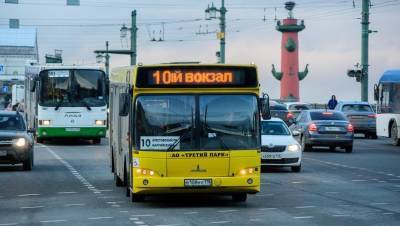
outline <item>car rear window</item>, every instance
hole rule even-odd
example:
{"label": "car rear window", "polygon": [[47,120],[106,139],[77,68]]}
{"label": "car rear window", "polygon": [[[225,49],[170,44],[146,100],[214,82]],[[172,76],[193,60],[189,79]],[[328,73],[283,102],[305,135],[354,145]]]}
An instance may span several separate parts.
{"label": "car rear window", "polygon": [[345,104],[347,105],[343,105],[342,110],[344,112],[371,112],[373,111],[370,105],[353,104]]}
{"label": "car rear window", "polygon": [[331,111],[325,112],[325,111],[323,112],[310,112],[311,120],[347,120],[343,114],[338,112],[329,112]]}
{"label": "car rear window", "polygon": [[287,110],[285,106],[283,105],[271,105],[270,108],[270,110]]}
{"label": "car rear window", "polygon": [[290,105],[289,110],[310,110],[310,107],[306,105]]}
{"label": "car rear window", "polygon": [[14,130],[21,131],[25,130],[24,122],[23,122],[22,118],[17,116],[18,115],[12,116],[14,115],[0,115],[0,130]]}

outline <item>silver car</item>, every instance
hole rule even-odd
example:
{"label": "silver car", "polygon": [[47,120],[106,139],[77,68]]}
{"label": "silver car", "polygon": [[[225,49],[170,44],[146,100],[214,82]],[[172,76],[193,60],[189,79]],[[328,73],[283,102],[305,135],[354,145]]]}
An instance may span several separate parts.
{"label": "silver car", "polygon": [[362,133],[368,138],[377,139],[376,128],[376,115],[372,108],[370,104],[366,102],[359,102],[353,101],[351,102],[339,102],[335,109],[335,110],[340,111],[345,115],[353,126],[355,133]]}

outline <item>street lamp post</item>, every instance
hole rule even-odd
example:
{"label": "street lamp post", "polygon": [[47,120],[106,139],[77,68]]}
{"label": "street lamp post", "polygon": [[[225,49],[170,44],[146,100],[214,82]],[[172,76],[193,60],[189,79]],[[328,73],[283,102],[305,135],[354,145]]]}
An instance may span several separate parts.
{"label": "street lamp post", "polygon": [[126,27],[125,24],[121,27],[120,32],[120,37],[125,39],[129,30],[131,34],[130,40],[131,38],[131,43],[130,50],[109,50],[108,47],[108,42],[106,42],[106,50],[96,50],[93,52],[97,54],[96,59],[102,55],[100,54],[105,54],[105,58],[106,72],[108,76],[109,70],[109,54],[117,54],[130,55],[130,65],[132,66],[136,64],[137,52],[137,31],[138,29],[136,25],[136,16],[137,14],[135,9],[131,14],[132,27],[130,28]]}
{"label": "street lamp post", "polygon": [[224,0],[220,0],[222,1],[221,6],[220,10],[216,8],[212,2],[211,8],[209,5],[205,11],[206,15],[206,20],[217,19],[217,12],[221,13],[220,14],[220,18],[219,16],[220,22],[220,31],[217,36],[220,40],[220,44],[219,63],[225,64],[225,47],[226,43],[225,39],[226,27],[226,14],[227,10],[225,7]]}

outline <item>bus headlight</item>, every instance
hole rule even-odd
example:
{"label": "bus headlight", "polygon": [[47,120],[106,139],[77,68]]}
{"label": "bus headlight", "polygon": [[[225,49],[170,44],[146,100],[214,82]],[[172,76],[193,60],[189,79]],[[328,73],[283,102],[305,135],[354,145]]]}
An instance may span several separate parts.
{"label": "bus headlight", "polygon": [[241,169],[240,171],[240,175],[244,176],[245,175],[252,174],[257,170],[254,168],[248,168],[246,169]]}
{"label": "bus headlight", "polygon": [[296,152],[300,150],[300,149],[299,145],[295,144],[291,144],[293,145],[288,145],[287,148],[288,151],[292,152]]}
{"label": "bus headlight", "polygon": [[136,173],[139,175],[148,176],[154,176],[155,174],[156,173],[152,170],[146,169],[137,168],[139,169],[136,169]]}
{"label": "bus headlight", "polygon": [[105,121],[103,120],[95,120],[95,125],[105,125]]}
{"label": "bus headlight", "polygon": [[47,126],[51,124],[51,121],[49,120],[39,120],[39,125],[43,125]]}
{"label": "bus headlight", "polygon": [[19,139],[15,139],[14,142],[15,146],[20,147],[24,147],[26,144],[26,139],[24,138],[17,138]]}

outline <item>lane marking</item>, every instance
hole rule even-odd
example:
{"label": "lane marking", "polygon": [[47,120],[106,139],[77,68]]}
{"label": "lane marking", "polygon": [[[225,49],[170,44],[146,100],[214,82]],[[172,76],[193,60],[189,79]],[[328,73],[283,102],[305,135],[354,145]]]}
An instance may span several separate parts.
{"label": "lane marking", "polygon": [[325,194],[338,194],[340,192],[325,192]]}
{"label": "lane marking", "polygon": [[40,194],[21,194],[16,196],[21,197],[35,196],[40,196]]}
{"label": "lane marking", "polygon": [[114,204],[123,203],[123,201],[109,201],[105,203],[109,204]]}
{"label": "lane marking", "polygon": [[335,217],[350,217],[350,215],[344,214],[336,214],[331,216]]}
{"label": "lane marking", "polygon": [[350,181],[357,182],[364,182],[368,180],[358,179],[354,179]]}
{"label": "lane marking", "polygon": [[113,207],[120,207],[120,205],[118,205],[114,204],[114,205],[111,206]]}
{"label": "lane marking", "polygon": [[144,224],[144,222],[142,221],[136,221],[133,223],[138,224]]}
{"label": "lane marking", "polygon": [[114,217],[92,217],[87,219],[92,220],[98,220],[107,219],[111,219]]}
{"label": "lane marking", "polygon": [[312,216],[300,216],[296,217],[293,218],[297,219],[310,219],[315,217]]}
{"label": "lane marking", "polygon": [[66,204],[64,205],[65,207],[78,206],[84,206],[87,204],[83,203],[74,203],[70,204]]}
{"label": "lane marking", "polygon": [[114,190],[112,189],[104,189],[100,190],[97,191],[101,192],[111,192]]}
{"label": "lane marking", "polygon": [[151,217],[156,215],[154,214],[144,214],[140,215],[130,215],[133,217]]}
{"label": "lane marking", "polygon": [[301,209],[314,208],[317,206],[298,206],[294,208]]}
{"label": "lane marking", "polygon": [[44,223],[56,223],[60,222],[64,222],[68,221],[64,219],[60,219],[58,220],[44,220],[39,222]]}
{"label": "lane marking", "polygon": [[389,203],[372,203],[369,205],[389,205]]}
{"label": "lane marking", "polygon": [[129,220],[133,221],[137,221],[139,219],[137,218],[129,218]]}
{"label": "lane marking", "polygon": [[18,223],[0,223],[0,226],[5,226],[18,225]]}
{"label": "lane marking", "polygon": [[274,208],[273,207],[269,208],[260,208],[259,210],[263,211],[266,210],[275,210],[278,208]]}
{"label": "lane marking", "polygon": [[233,212],[237,212],[240,210],[221,210],[216,212],[221,213],[228,213]]}
{"label": "lane marking", "polygon": [[19,208],[23,209],[33,209],[42,208],[45,206],[24,206]]}
{"label": "lane marking", "polygon": [[261,221],[261,219],[256,218],[258,219],[251,219],[248,221],[257,222]]}
{"label": "lane marking", "polygon": [[124,210],[119,212],[123,213],[128,213],[130,211]]}
{"label": "lane marking", "polygon": [[230,221],[217,221],[213,222],[208,223],[210,224],[224,224],[232,222]]}
{"label": "lane marking", "polygon": [[303,181],[294,181],[290,183],[296,184],[300,184],[305,182]]}
{"label": "lane marking", "polygon": [[394,215],[394,213],[386,212],[387,213],[383,213],[383,215]]}
{"label": "lane marking", "polygon": [[198,212],[185,212],[182,214],[189,215],[194,214],[198,214]]}

